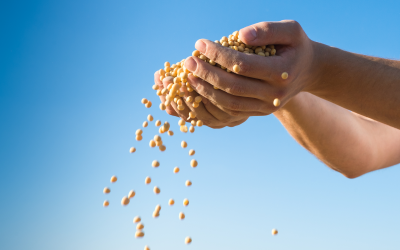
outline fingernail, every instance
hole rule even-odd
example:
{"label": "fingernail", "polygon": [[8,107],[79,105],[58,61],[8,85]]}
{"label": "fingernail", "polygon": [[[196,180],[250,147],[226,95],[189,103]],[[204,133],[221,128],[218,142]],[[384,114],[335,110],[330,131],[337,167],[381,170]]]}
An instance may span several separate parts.
{"label": "fingernail", "polygon": [[256,31],[251,25],[240,30],[240,34],[242,38],[241,40],[246,40],[244,41],[249,42],[255,40],[257,36],[257,32]]}
{"label": "fingernail", "polygon": [[198,40],[195,45],[195,48],[202,53],[205,53],[206,51],[206,45],[202,40]]}
{"label": "fingernail", "polygon": [[189,57],[189,58],[185,60],[185,66],[189,71],[194,72],[196,71],[197,65],[196,61],[191,57]]}

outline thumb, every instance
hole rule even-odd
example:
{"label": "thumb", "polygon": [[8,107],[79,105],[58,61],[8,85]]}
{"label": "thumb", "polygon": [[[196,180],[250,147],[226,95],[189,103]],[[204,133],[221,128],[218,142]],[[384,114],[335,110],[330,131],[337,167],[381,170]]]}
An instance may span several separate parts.
{"label": "thumb", "polygon": [[244,28],[239,31],[239,39],[248,45],[255,46],[259,46],[275,44],[291,45],[300,40],[303,34],[305,34],[298,22],[290,20],[285,20],[278,22],[262,22],[248,26]]}

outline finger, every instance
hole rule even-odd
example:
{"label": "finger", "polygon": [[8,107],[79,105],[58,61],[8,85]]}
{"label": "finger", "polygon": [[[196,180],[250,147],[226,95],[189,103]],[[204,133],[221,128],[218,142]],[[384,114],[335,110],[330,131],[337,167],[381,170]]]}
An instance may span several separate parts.
{"label": "finger", "polygon": [[[160,76],[158,71],[154,74],[154,78],[155,84],[157,84],[162,90],[163,86],[163,82],[160,80]],[[177,116],[179,116],[175,110],[171,106],[167,106],[166,108],[166,112],[170,115],[179,117]],[[164,102],[166,101],[165,96],[161,95],[159,96],[162,103],[166,103]]]}
{"label": "finger", "polygon": [[226,124],[238,121],[239,120],[244,118],[244,117],[237,115],[232,115],[224,111],[219,108],[214,104],[206,99],[203,99],[202,103],[200,104],[204,105],[204,108],[221,122],[221,123]]}
{"label": "finger", "polygon": [[190,83],[197,92],[205,98],[212,102],[212,103],[228,113],[233,113],[238,114],[242,112],[256,112],[265,114],[264,112],[267,110],[273,111],[273,98],[272,94],[277,91],[271,88],[270,91],[272,92],[265,96],[263,101],[257,99],[246,97],[242,97],[229,94],[223,91],[214,89],[213,86],[201,79],[193,76],[189,76]]}
{"label": "finger", "polygon": [[[233,71],[233,66],[238,65],[240,69],[236,74],[249,77],[268,81],[272,82],[277,81],[282,81],[280,76],[285,68],[284,62],[280,56],[270,56],[266,57],[253,54],[247,54],[215,43],[205,39],[199,39],[195,45],[196,49],[213,61],[227,68],[231,71]],[[197,75],[195,67],[189,65],[190,61],[185,60],[185,67]]]}
{"label": "finger", "polygon": [[185,66],[195,69],[194,74],[198,76],[202,79],[216,87],[230,94],[237,96],[248,97],[260,99],[264,99],[266,94],[264,88],[266,83],[257,79],[242,76],[235,74],[229,73],[222,69],[214,66],[194,56],[186,59],[185,62]]}
{"label": "finger", "polygon": [[271,45],[294,45],[301,41],[301,39],[305,34],[299,23],[295,21],[291,20],[285,20],[278,22],[262,22],[254,24],[244,28],[239,31],[239,39],[248,45],[256,46]]}
{"label": "finger", "polygon": [[193,105],[194,101],[192,102],[187,101],[187,97],[191,96],[193,99],[199,95],[194,91],[190,92],[186,89],[184,90],[185,94],[185,98],[184,100],[187,106],[191,111],[195,113],[198,120],[202,120],[205,125],[212,127],[219,127],[221,126],[221,122],[204,108],[204,106],[200,103],[198,107],[194,109]]}

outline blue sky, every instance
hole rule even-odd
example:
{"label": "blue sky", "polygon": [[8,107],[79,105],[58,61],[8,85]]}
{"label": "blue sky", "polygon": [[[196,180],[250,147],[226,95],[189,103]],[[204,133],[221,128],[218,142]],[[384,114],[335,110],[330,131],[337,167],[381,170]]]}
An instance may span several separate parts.
{"label": "blue sky", "polygon": [[[400,59],[400,2],[396,1],[190,1],[36,1],[1,1],[0,6],[0,171],[1,175],[0,240],[3,249],[59,250],[80,249],[142,249],[147,244],[152,250],[163,249],[319,249],[331,250],[338,249],[399,249],[400,202],[398,198],[400,167],[393,167],[350,180],[329,169],[295,142],[273,116],[251,118],[239,127],[214,130],[204,127],[197,129],[193,135],[178,132],[177,118],[170,117],[157,108],[159,102],[152,88],[153,74],[166,61],[175,62],[190,55],[198,38],[214,40],[255,22],[291,19],[298,20],[311,39],[352,52],[394,59]],[[135,141],[135,133],[150,112],[157,119],[170,121],[175,137],[163,137],[168,150],[163,153],[148,147],[148,141],[158,131],[152,122],[144,131],[142,142]],[[135,230],[132,220],[137,214],[143,218],[146,236],[142,239],[134,239]],[[133,188],[138,194],[127,207],[121,207],[119,200]],[[195,148],[199,167],[191,170],[187,150]],[[154,220],[151,215],[156,204],[162,204],[161,217]],[[139,102],[144,96],[155,104],[149,111]],[[154,179],[152,185],[144,186],[144,178],[149,175]],[[151,163],[155,158],[161,162],[159,169],[152,169]],[[154,185],[161,187],[161,194],[157,196],[151,192]],[[187,235],[194,239],[188,247],[182,242]],[[190,144],[186,150],[179,147],[183,138]],[[176,199],[176,206],[167,207],[168,198]],[[107,197],[101,192],[106,185],[112,189]],[[179,211],[186,212],[186,220],[178,221]],[[181,204],[186,196],[191,204],[185,209]],[[108,183],[113,174],[120,179],[114,184]],[[177,176],[171,172],[176,165],[182,170]],[[188,188],[183,185],[186,179],[192,180],[193,186]],[[110,207],[102,208],[102,201],[110,199]],[[271,236],[271,228],[279,229],[279,236]],[[127,153],[131,146],[138,148],[135,154]]]}

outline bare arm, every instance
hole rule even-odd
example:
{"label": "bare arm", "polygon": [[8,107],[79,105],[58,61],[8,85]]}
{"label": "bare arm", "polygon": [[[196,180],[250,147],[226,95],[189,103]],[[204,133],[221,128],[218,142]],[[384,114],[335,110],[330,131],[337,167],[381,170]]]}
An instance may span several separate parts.
{"label": "bare arm", "polygon": [[318,43],[314,42],[315,54],[319,65],[317,72],[317,83],[306,87],[305,90],[315,95],[358,113],[389,125],[394,127],[400,129],[400,61],[396,61],[351,53],[342,50]]}
{"label": "bare arm", "polygon": [[394,165],[400,162],[400,130],[351,112],[341,107],[306,92],[301,92],[290,100],[284,107],[274,113],[292,136],[303,146],[331,168],[341,173],[349,178],[354,178],[369,172]]}

